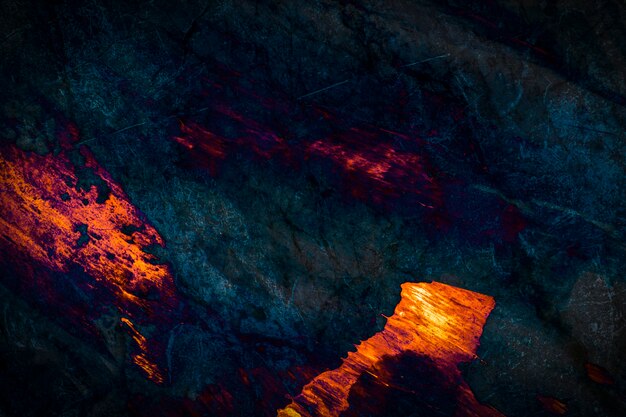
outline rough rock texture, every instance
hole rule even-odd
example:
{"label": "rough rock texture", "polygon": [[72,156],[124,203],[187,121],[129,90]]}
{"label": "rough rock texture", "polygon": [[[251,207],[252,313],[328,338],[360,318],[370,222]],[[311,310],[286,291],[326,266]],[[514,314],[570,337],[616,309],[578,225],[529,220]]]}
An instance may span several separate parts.
{"label": "rough rock texture", "polygon": [[[20,285],[32,271],[1,246],[0,415],[124,416],[129,415],[275,415],[314,375],[338,367],[345,352],[382,329],[398,302],[402,282],[435,280],[492,296],[497,304],[485,326],[477,359],[462,370],[476,397],[508,416],[549,415],[559,411],[545,397],[563,402],[571,416],[622,416],[626,414],[624,238],[626,89],[626,8],[620,1],[291,1],[141,1],[2,1],[0,12],[0,133],[2,144],[42,155],[59,155],[68,122],[76,127],[75,151],[84,145],[166,243],[148,250],[171,269],[182,305],[166,329],[146,319],[141,334],[162,340],[164,385],[152,384],[130,360],[133,338],[113,312],[90,317],[98,337],[75,326],[58,310],[78,297],[64,287],[82,272],[71,271],[46,275],[68,299],[50,307],[41,293],[20,291]],[[84,173],[84,161],[74,160],[87,189],[98,179]]]}

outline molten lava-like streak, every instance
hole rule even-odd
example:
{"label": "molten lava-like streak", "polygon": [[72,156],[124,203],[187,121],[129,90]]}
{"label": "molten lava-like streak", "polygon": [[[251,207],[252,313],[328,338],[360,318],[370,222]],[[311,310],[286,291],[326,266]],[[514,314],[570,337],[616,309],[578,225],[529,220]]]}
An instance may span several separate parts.
{"label": "molten lava-like streak", "polygon": [[[65,315],[83,327],[94,329],[94,322],[102,311],[96,311],[101,306],[110,303],[135,343],[133,361],[152,381],[163,382],[163,376],[146,339],[133,321],[150,321],[158,312],[171,311],[176,301],[173,277],[167,265],[158,264],[154,256],[145,251],[152,245],[163,245],[163,240],[119,186],[84,147],[80,151],[67,146],[57,154],[40,155],[23,151],[13,146],[2,146],[0,150],[0,244],[5,256],[23,257],[20,267],[25,281],[32,280],[32,285],[25,291],[54,293],[44,295]],[[58,280],[41,278],[47,274],[67,273],[75,282],[67,284]],[[63,285],[78,289],[76,293],[89,300],[71,300]],[[82,304],[82,310],[72,310],[72,305]],[[92,183],[85,183],[86,174]],[[23,289],[27,284],[21,281],[20,285]],[[33,270],[33,263],[40,269]]]}
{"label": "molten lava-like streak", "polygon": [[406,283],[402,285],[401,300],[383,330],[358,345],[355,352],[349,352],[339,368],[322,373],[307,384],[288,406],[278,412],[278,417],[338,417],[350,407],[348,400],[352,388],[363,373],[370,373],[386,386],[384,372],[376,374],[376,370],[383,359],[411,352],[431,359],[448,384],[456,387],[456,415],[469,417],[502,416],[498,411],[477,401],[468,385],[462,380],[458,364],[475,359],[480,336],[487,318],[496,304],[492,297],[439,283]]}

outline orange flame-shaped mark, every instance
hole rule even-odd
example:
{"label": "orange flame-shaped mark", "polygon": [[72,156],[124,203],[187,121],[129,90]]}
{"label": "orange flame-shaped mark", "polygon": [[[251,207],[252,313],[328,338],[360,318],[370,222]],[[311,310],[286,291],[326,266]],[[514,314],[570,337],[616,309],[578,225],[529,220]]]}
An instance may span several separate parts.
{"label": "orange flame-shaped mark", "polygon": [[457,416],[494,417],[503,415],[493,408],[479,404],[468,385],[462,379],[458,364],[476,358],[476,352],[486,319],[495,305],[493,298],[488,296],[439,283],[432,283],[406,283],[402,285],[401,300],[383,330],[358,345],[355,352],[350,352],[339,368],[322,373],[307,384],[286,408],[278,411],[278,417],[337,417],[350,407],[348,400],[351,390],[361,375],[367,372],[379,377],[373,373],[384,358],[393,357],[409,352],[430,358],[445,378],[456,385]]}

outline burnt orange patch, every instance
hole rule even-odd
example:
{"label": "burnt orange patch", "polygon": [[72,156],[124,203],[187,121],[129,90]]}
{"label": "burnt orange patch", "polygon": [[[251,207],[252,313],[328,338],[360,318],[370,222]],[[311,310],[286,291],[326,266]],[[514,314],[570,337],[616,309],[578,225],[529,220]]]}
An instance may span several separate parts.
{"label": "burnt orange patch", "polygon": [[[142,214],[131,202],[122,189],[96,161],[84,147],[79,155],[86,162],[79,168],[71,161],[67,149],[56,155],[50,154],[43,156],[23,151],[13,146],[0,147],[0,245],[9,250],[25,255],[33,262],[56,272],[67,273],[73,267],[78,266],[93,279],[87,288],[103,290],[115,300],[115,307],[124,316],[131,317],[141,315],[148,318],[156,309],[168,311],[175,304],[175,292],[173,278],[168,266],[156,263],[155,257],[144,250],[151,245],[163,245],[163,240]],[[149,360],[148,343],[135,329],[132,335],[140,352],[134,362],[146,371],[146,375],[157,382],[163,381],[154,364]],[[108,191],[104,197],[95,186],[85,186],[77,174],[79,169],[86,170]],[[124,319],[131,328],[132,324],[129,319]]]}
{"label": "burnt orange patch", "polygon": [[308,383],[286,408],[278,411],[278,417],[337,417],[350,408],[348,401],[351,389],[362,374],[369,373],[375,378],[386,378],[385,371],[378,366],[384,358],[393,357],[409,352],[428,358],[433,362],[443,377],[456,386],[457,416],[502,416],[497,410],[479,403],[466,383],[462,380],[458,364],[475,359],[480,336],[487,318],[496,304],[492,297],[439,283],[432,283],[406,283],[402,285],[401,300],[382,331],[357,345],[355,352],[349,352],[339,368],[321,374]]}

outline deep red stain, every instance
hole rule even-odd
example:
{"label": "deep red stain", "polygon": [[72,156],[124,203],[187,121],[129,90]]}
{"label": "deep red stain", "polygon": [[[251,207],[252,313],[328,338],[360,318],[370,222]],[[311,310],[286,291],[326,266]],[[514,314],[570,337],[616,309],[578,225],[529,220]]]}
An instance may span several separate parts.
{"label": "deep red stain", "polygon": [[288,167],[300,166],[304,161],[317,159],[330,162],[334,170],[341,175],[351,195],[360,199],[367,199],[378,204],[387,202],[391,199],[407,198],[411,204],[431,209],[441,205],[441,192],[425,156],[413,151],[405,151],[384,138],[394,137],[397,142],[409,148],[415,147],[419,140],[399,133],[370,128],[352,128],[327,137],[304,140],[288,140],[267,127],[224,106],[216,106],[216,111],[238,127],[239,136],[229,137],[215,132],[192,121],[180,122],[181,134],[173,138],[195,156],[204,158],[212,174],[216,174],[223,161],[239,152],[247,152],[262,160],[278,160]]}

